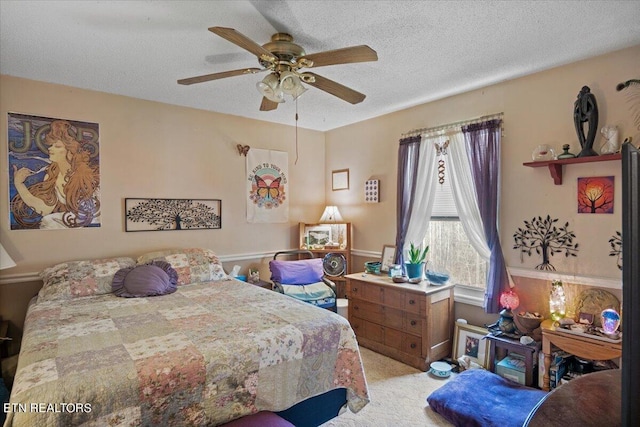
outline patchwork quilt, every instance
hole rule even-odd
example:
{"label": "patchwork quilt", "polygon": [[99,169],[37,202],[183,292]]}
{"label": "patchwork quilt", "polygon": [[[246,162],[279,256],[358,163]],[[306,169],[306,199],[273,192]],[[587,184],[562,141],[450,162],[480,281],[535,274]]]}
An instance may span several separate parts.
{"label": "patchwork quilt", "polygon": [[366,380],[355,336],[346,319],[336,314],[259,287],[230,279],[181,285],[174,294],[141,298],[120,298],[111,293],[68,299],[57,299],[32,302],[27,313],[18,369],[10,401],[6,427],[59,426],[150,426],[217,425],[259,411],[280,411],[308,398],[336,388],[347,388],[348,408],[356,413],[369,402]]}

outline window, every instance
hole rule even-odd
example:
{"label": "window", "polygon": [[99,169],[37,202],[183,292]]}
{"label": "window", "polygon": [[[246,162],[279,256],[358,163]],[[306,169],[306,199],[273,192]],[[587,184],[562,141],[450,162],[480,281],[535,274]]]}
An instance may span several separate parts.
{"label": "window", "polygon": [[437,187],[432,214],[424,241],[424,245],[429,245],[429,261],[427,268],[437,270],[446,270],[450,275],[450,279],[453,283],[485,289],[486,283],[486,278],[488,262],[482,259],[470,243],[458,216],[450,186],[450,180],[445,178],[444,184],[436,183]]}

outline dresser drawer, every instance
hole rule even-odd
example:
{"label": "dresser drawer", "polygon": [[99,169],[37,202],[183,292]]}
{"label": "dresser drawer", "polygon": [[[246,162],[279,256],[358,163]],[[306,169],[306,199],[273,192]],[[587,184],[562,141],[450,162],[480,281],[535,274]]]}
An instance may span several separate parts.
{"label": "dresser drawer", "polygon": [[355,317],[350,319],[351,325],[357,337],[365,338],[382,344],[385,342],[384,337],[384,328],[378,324],[362,319]]}
{"label": "dresser drawer", "polygon": [[403,296],[404,297],[403,306],[404,310],[411,313],[420,313],[421,300],[425,299],[424,297],[414,293],[410,292],[405,292]]}
{"label": "dresser drawer", "polygon": [[410,354],[418,357],[422,356],[422,341],[420,337],[389,328],[384,328],[384,344],[389,347],[396,349],[404,353]]}
{"label": "dresser drawer", "polygon": [[359,298],[362,299],[363,297],[363,292],[365,288],[370,286],[362,282],[354,280],[350,280],[347,285],[347,290],[349,299]]}
{"label": "dresser drawer", "polygon": [[405,313],[402,311],[394,308],[384,307],[383,312],[383,316],[381,322],[385,326],[397,329],[402,331],[405,320]]}
{"label": "dresser drawer", "polygon": [[405,301],[405,291],[391,288],[383,288],[383,296],[384,294],[383,301],[385,306],[400,309],[404,309]]}
{"label": "dresser drawer", "polygon": [[411,354],[415,356],[422,356],[422,339],[419,337],[414,335],[404,334],[402,344],[401,350],[406,353]]}
{"label": "dresser drawer", "polygon": [[403,320],[403,330],[409,333],[420,336],[422,335],[422,324],[423,320],[418,314],[405,313]]}
{"label": "dresser drawer", "polygon": [[378,304],[384,304],[384,289],[380,286],[367,284],[367,285],[360,286],[361,290],[361,298],[368,301]]}
{"label": "dresser drawer", "polygon": [[350,307],[349,308],[354,316],[363,319],[373,321],[379,323],[382,321],[384,308],[382,306],[370,302],[357,299],[351,299],[349,303]]}

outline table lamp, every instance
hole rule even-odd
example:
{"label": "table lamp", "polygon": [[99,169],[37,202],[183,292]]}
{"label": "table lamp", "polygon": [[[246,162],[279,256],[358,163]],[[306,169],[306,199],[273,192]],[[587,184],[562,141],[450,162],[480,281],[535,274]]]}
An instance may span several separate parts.
{"label": "table lamp", "polygon": [[510,334],[517,333],[518,331],[517,327],[514,321],[512,310],[519,306],[519,296],[511,289],[508,291],[503,292],[500,296],[500,303],[503,309],[500,313],[500,318],[498,322],[498,327],[502,332]]}
{"label": "table lamp", "polygon": [[338,223],[343,221],[343,219],[337,207],[338,206],[326,206],[324,211],[320,219],[319,223]]}
{"label": "table lamp", "polygon": [[563,286],[562,281],[556,280],[552,282],[552,288],[550,294],[549,305],[550,309],[551,317],[555,322],[565,317],[566,303],[566,298]]}

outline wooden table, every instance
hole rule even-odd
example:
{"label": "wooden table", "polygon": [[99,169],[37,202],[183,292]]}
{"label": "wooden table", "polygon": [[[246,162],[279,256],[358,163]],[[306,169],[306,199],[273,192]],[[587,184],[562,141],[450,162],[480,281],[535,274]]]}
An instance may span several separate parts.
{"label": "wooden table", "polygon": [[620,358],[622,354],[622,342],[615,343],[594,338],[592,338],[585,334],[577,335],[557,331],[552,320],[546,320],[541,323],[542,335],[542,351],[544,355],[544,373],[542,389],[548,391],[550,383],[549,380],[549,370],[552,358],[551,354],[553,345],[563,350],[580,358],[595,360],[607,360]]}
{"label": "wooden table", "polygon": [[504,349],[508,353],[512,352],[523,356],[525,363],[525,385],[530,387],[534,386],[534,374],[533,376],[535,361],[535,357],[539,348],[539,343],[536,345],[526,345],[521,343],[516,339],[512,339],[505,337],[489,334],[484,337],[489,341],[489,351],[488,370],[495,373],[495,365],[496,349]]}
{"label": "wooden table", "polygon": [[592,373],[581,376],[561,385],[545,396],[531,412],[524,424],[525,427],[547,427],[560,426],[564,427],[581,426],[604,426],[613,427],[621,425],[621,369],[612,369]]}

